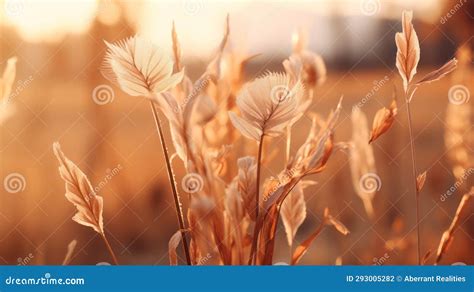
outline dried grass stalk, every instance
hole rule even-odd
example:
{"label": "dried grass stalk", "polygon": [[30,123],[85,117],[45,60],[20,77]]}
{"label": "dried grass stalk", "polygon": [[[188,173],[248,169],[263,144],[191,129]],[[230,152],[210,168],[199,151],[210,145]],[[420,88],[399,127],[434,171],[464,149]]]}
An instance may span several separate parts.
{"label": "dried grass stalk", "polygon": [[103,198],[97,195],[85,174],[71,161],[65,156],[61,150],[59,143],[55,142],[53,145],[53,151],[60,163],[59,170],[61,177],[65,182],[66,193],[65,196],[76,208],[78,212],[71,218],[79,224],[90,227],[100,234],[104,241],[110,253],[115,264],[118,264],[117,259],[106,237],[103,222]]}
{"label": "dried grass stalk", "polygon": [[443,234],[440,241],[437,251],[436,257],[435,264],[439,264],[443,257],[443,256],[448,250],[451,244],[454,239],[454,235],[461,222],[461,217],[464,217],[464,213],[468,210],[469,203],[472,199],[474,195],[474,187],[471,187],[470,191],[463,196],[459,204],[454,217],[449,227]]}
{"label": "dried grass stalk", "polygon": [[351,116],[352,124],[352,137],[349,150],[349,159],[353,186],[357,194],[361,199],[364,205],[364,207],[369,218],[373,218],[374,212],[372,202],[377,190],[377,186],[374,188],[365,186],[364,177],[369,174],[376,174],[375,160],[372,146],[367,142],[369,138],[369,130],[366,116],[359,107],[354,107]]}
{"label": "dried grass stalk", "polygon": [[77,240],[73,240],[68,244],[67,248],[67,252],[63,261],[62,265],[69,265],[72,259],[72,256],[77,245]]}
{"label": "dried grass stalk", "polygon": [[[285,169],[279,174],[277,178],[270,178],[264,185],[263,195],[265,202],[263,206],[264,214],[257,220],[257,224],[255,228],[254,237],[260,242],[257,247],[253,245],[257,241],[253,240],[251,254],[256,254],[257,256],[254,262],[262,264],[271,264],[274,248],[276,228],[277,227],[280,209],[282,204],[288,195],[299,182],[305,177],[311,174],[316,174],[324,170],[326,164],[333,150],[333,144],[332,135],[341,110],[342,97],[336,109],[331,113],[326,121],[315,119],[307,139],[296,153],[295,157],[291,159]],[[261,236],[259,240],[257,236]]]}
{"label": "dried grass stalk", "polygon": [[329,210],[326,208],[324,212],[324,217],[317,229],[304,241],[298,246],[293,254],[291,261],[291,265],[296,265],[301,259],[307,251],[312,243],[318,236],[323,230],[325,226],[332,226],[336,228],[341,234],[345,235],[349,234],[349,230],[339,221],[329,214]]}
{"label": "dried grass stalk", "polygon": [[411,22],[413,13],[410,11],[403,11],[402,16],[403,33],[397,33],[395,39],[397,47],[397,54],[396,65],[402,78],[404,86],[405,98],[407,106],[407,114],[409,133],[413,178],[413,183],[415,200],[416,222],[417,246],[417,260],[419,266],[421,263],[421,257],[419,217],[419,200],[417,184],[417,169],[412,124],[412,120],[410,104],[411,98],[414,93],[414,90],[410,96],[409,93],[409,87],[413,77],[416,73],[416,69],[420,56],[420,51],[418,39]]}
{"label": "dried grass stalk", "polygon": [[413,178],[413,185],[415,197],[416,215],[417,245],[417,261],[420,266],[421,260],[419,207],[419,191],[417,179],[417,171],[412,120],[411,108],[410,104],[415,92],[420,84],[429,83],[433,81],[438,80],[455,69],[457,65],[457,61],[453,59],[439,69],[429,74],[418,83],[415,83],[412,87],[412,82],[413,78],[416,73],[417,67],[420,57],[420,51],[418,38],[412,24],[413,15],[412,11],[403,11],[402,16],[402,22],[403,32],[396,34],[395,39],[397,47],[397,54],[396,65],[402,78],[404,87],[405,99],[407,106],[407,114],[410,142]]}
{"label": "dried grass stalk", "polygon": [[[444,139],[448,157],[452,166],[452,170],[456,180],[460,181],[465,173],[467,169],[474,166],[473,162],[474,158],[469,148],[472,148],[471,143],[474,142],[474,136],[473,131],[465,131],[471,127],[471,104],[467,102],[461,104],[457,103],[449,102],[447,106]],[[472,74],[471,64],[472,60],[472,53],[468,43],[458,49],[456,56],[459,61],[459,68],[453,76],[452,84],[457,84],[466,85],[470,82]]]}
{"label": "dried grass stalk", "polygon": [[[123,91],[132,96],[141,96],[149,99],[157,130],[158,135],[160,140],[174,199],[177,216],[180,230],[185,230],[184,218],[179,195],[167,148],[161,126],[161,122],[155,107],[154,103],[162,92],[172,88],[182,81],[184,74],[184,70],[173,75],[173,64],[172,59],[167,56],[164,51],[147,40],[139,36],[135,36],[112,44],[105,42],[108,48],[104,61],[102,71],[103,75],[112,82],[117,84]],[[182,239],[188,265],[191,261],[185,235],[183,234]]]}
{"label": "dried grass stalk", "polygon": [[419,41],[417,35],[415,31],[412,23],[413,13],[412,11],[403,11],[402,16],[402,27],[403,31],[400,33],[396,33],[395,39],[397,47],[397,52],[396,65],[403,80],[403,83],[405,92],[407,94],[409,85],[417,71],[417,66],[420,59],[420,52]]}
{"label": "dried grass stalk", "polygon": [[[272,73],[267,74],[246,85],[238,97],[236,103],[241,113],[242,117],[237,116],[234,112],[229,112],[229,117],[232,123],[245,137],[258,141],[257,166],[257,174],[255,195],[256,197],[255,216],[258,220],[259,216],[260,202],[260,174],[264,136],[270,136],[275,137],[283,134],[286,128],[294,121],[297,116],[301,117],[298,111],[301,105],[304,92],[304,88],[302,84],[299,80],[295,82],[286,74]],[[255,229],[252,246],[256,247],[257,234]],[[256,259],[251,257],[250,262]]]}

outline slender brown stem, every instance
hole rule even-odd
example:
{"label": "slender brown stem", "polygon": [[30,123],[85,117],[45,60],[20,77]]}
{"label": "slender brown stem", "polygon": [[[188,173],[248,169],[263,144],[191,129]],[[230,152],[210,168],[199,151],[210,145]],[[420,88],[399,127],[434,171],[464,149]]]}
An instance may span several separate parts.
{"label": "slender brown stem", "polygon": [[256,206],[255,213],[257,219],[259,215],[260,203],[260,196],[259,192],[260,186],[261,166],[262,155],[263,147],[264,135],[262,135],[260,139],[258,148],[257,165],[257,169],[256,188]]}
{"label": "slender brown stem", "polygon": [[112,258],[115,265],[119,265],[117,258],[112,248],[105,235],[105,233],[101,233],[101,237],[102,237],[109,252]]}
{"label": "slender brown stem", "polygon": [[[281,206],[289,194],[294,188],[307,174],[305,174],[303,175],[295,181],[295,182],[288,190],[280,202],[277,207],[277,214],[275,217],[276,222],[275,223],[271,229],[269,238],[275,238],[275,235],[279,220],[280,216],[280,214]],[[274,240],[271,247],[273,250],[274,246]],[[292,248],[291,246],[290,251]]]}
{"label": "slender brown stem", "polygon": [[[312,233],[306,241],[301,244],[304,244],[309,241],[311,243],[319,236],[326,226],[327,222],[326,218],[323,218],[323,219],[316,230]],[[299,254],[301,255],[299,257],[294,259],[292,253],[290,260],[290,265],[295,265],[303,255]]]}
{"label": "slender brown stem", "polygon": [[421,252],[420,241],[420,237],[419,202],[419,194],[417,186],[417,175],[416,158],[414,144],[414,140],[411,111],[410,102],[406,95],[405,95],[407,106],[407,111],[408,123],[410,143],[411,155],[414,187],[416,211],[416,218],[417,240],[417,259],[418,265],[421,265],[421,257],[420,259]]}
{"label": "slender brown stem", "polygon": [[435,265],[438,265],[441,260],[443,256],[448,250],[449,243],[453,240],[455,232],[461,223],[461,217],[463,213],[468,208],[469,204],[469,200],[473,199],[474,191],[474,186],[470,192],[464,195],[463,196],[459,204],[454,217],[448,229],[444,232],[438,247],[438,251],[435,262]]}
{"label": "slender brown stem", "polygon": [[287,136],[286,153],[286,162],[287,164],[290,158],[291,141],[291,127],[287,127]]}
{"label": "slender brown stem", "polygon": [[259,145],[258,144],[257,166],[256,189],[256,196],[255,219],[255,225],[254,230],[250,255],[248,263],[250,265],[256,262],[256,254],[258,239],[259,230],[257,225],[259,221],[260,198],[259,192],[260,188],[260,183],[261,163],[263,147],[264,135],[262,134],[260,138]]}
{"label": "slender brown stem", "polygon": [[185,253],[187,264],[191,266],[191,259],[188,245],[185,232],[186,228],[184,220],[183,211],[181,206],[180,198],[177,189],[176,182],[172,167],[170,161],[168,151],[164,137],[162,129],[160,120],[153,101],[149,101],[151,106],[157,130],[160,140],[164,156],[168,174],[168,176],[171,186],[173,194],[176,212],[179,224],[180,229],[182,234],[182,238],[183,248]]}

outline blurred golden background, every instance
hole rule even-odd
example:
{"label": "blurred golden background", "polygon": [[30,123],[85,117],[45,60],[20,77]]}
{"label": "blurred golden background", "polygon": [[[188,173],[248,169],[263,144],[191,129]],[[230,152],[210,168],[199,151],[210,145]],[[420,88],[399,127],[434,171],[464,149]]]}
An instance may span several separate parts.
{"label": "blurred golden background", "polygon": [[[109,240],[123,264],[168,265],[168,240],[178,228],[163,159],[147,101],[125,95],[101,76],[99,71],[106,49],[103,40],[113,42],[135,34],[143,35],[171,53],[171,27],[174,20],[180,38],[186,70],[194,78],[204,70],[222,36],[226,14],[230,15],[230,49],[250,55],[261,53],[244,68],[247,81],[269,70],[284,71],[281,62],[291,54],[293,37],[298,29],[307,30],[310,49],[322,55],[328,70],[328,79],[318,90],[311,109],[325,116],[335,107],[340,96],[344,94],[343,113],[335,137],[336,141],[345,141],[351,138],[351,107],[361,102],[370,122],[377,109],[389,104],[395,86],[402,88],[395,64],[395,33],[401,30],[400,17],[402,9],[412,9],[421,47],[420,76],[451,59],[462,44],[473,49],[474,1],[426,0],[419,1],[399,0],[224,1],[187,0],[181,1],[146,1],[84,0],[62,1],[0,0],[0,73],[4,69],[8,58],[17,56],[17,72],[11,102],[15,112],[0,122],[0,212],[0,264],[60,264],[72,239],[79,241],[71,264],[94,264],[111,261],[99,235],[71,220],[75,210],[64,198],[64,184],[59,176],[51,145],[58,140],[65,154],[85,172],[104,198],[104,216]],[[363,206],[353,189],[346,155],[340,152],[331,157],[327,170],[316,178],[318,184],[307,189],[308,217],[296,237],[297,242],[304,240],[320,219],[324,208],[328,207],[352,232],[344,238],[328,229],[312,246],[302,263],[333,265],[339,256],[344,264],[364,265],[381,264],[415,264],[413,198],[410,194],[410,156],[405,107],[400,105],[396,122],[390,132],[374,145],[376,164],[382,185],[374,200],[375,218],[371,220],[365,215]],[[445,200],[439,199],[455,182],[444,141],[449,89],[457,82],[451,75],[441,81],[419,89],[413,103],[416,148],[419,168],[428,170],[428,177],[421,199],[421,250],[435,252],[442,234],[451,222],[462,194],[462,189]],[[471,205],[442,264],[474,263],[474,217]],[[282,225],[278,228],[275,262],[288,262],[289,252]],[[310,124],[309,119],[303,119],[298,125],[294,140],[295,146],[303,142]],[[263,169],[263,177],[275,176],[284,166],[278,158],[273,158],[270,169]],[[13,173],[20,178],[20,187],[12,192],[4,184]],[[277,138],[267,147],[284,149],[285,141]],[[97,90],[112,89],[105,100],[97,100]],[[463,86],[474,92],[472,73]],[[184,174],[179,163],[175,163],[178,180]],[[472,178],[468,178],[465,186],[472,186]]]}

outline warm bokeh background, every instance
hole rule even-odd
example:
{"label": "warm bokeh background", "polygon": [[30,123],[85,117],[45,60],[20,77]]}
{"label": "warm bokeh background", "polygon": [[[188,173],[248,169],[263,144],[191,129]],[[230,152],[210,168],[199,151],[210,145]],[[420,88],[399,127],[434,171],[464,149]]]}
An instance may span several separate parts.
{"label": "warm bokeh background", "polygon": [[[71,239],[79,240],[72,264],[93,264],[110,261],[102,240],[91,230],[73,222],[74,207],[64,199],[64,189],[51,148],[53,141],[60,141],[64,152],[86,172],[94,185],[100,185],[105,204],[105,222],[110,241],[123,264],[168,264],[167,247],[169,238],[178,229],[160,147],[146,100],[126,96],[114,86],[114,99],[103,105],[94,102],[93,93],[98,86],[109,84],[98,71],[105,51],[103,40],[115,41],[139,32],[169,51],[171,24],[174,19],[181,41],[187,70],[193,77],[201,73],[222,36],[225,14],[230,13],[231,36],[230,48],[250,54],[262,53],[246,67],[246,78],[251,79],[267,70],[283,70],[281,62],[291,54],[291,38],[296,29],[308,30],[310,49],[321,54],[328,64],[328,80],[318,91],[312,110],[325,115],[335,106],[339,97],[344,94],[344,110],[336,134],[336,142],[350,139],[350,113],[352,107],[368,95],[373,95],[363,108],[370,121],[378,108],[389,103],[394,86],[402,87],[395,65],[395,32],[402,30],[399,21],[402,9],[413,9],[421,47],[420,75],[450,59],[461,44],[473,45],[474,1],[410,0],[223,1],[139,1],[91,0],[55,1],[12,0],[0,2],[0,72],[9,57],[18,56],[18,67],[14,98],[15,114],[0,125],[0,178],[2,183],[9,174],[18,173],[24,178],[24,189],[14,194],[0,187],[0,264],[60,264]],[[307,264],[333,264],[339,255],[344,264],[370,265],[384,257],[384,264],[415,264],[414,201],[410,187],[410,165],[405,106],[400,106],[397,121],[389,133],[375,143],[376,163],[382,186],[375,199],[375,217],[372,221],[366,216],[361,202],[353,190],[346,155],[338,152],[331,158],[328,170],[314,179],[319,183],[306,190],[309,213],[296,238],[299,243],[314,229],[326,205],[352,231],[346,238],[327,228],[301,262]],[[429,170],[427,183],[421,197],[421,235],[423,251],[435,251],[443,231],[449,226],[460,199],[461,190],[443,202],[439,197],[455,183],[444,145],[445,115],[452,78],[420,88],[413,103],[418,168]],[[468,216],[464,218],[443,264],[459,262],[474,264],[474,217],[471,205]],[[282,226],[279,226],[276,261],[288,262],[289,253]],[[309,119],[303,119],[296,128],[294,145],[301,143],[310,124]],[[284,165],[277,157],[263,173],[265,177],[277,174]],[[282,138],[269,143],[272,148],[285,147]],[[466,86],[474,93],[472,77]],[[394,250],[386,247],[395,241],[399,243]],[[178,178],[184,173],[177,162]]]}

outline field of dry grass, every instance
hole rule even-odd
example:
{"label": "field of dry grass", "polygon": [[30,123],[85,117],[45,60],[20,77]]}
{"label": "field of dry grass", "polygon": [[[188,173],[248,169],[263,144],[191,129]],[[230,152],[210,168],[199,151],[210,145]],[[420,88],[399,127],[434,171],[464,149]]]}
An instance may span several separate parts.
{"label": "field of dry grass", "polygon": [[[419,87],[411,103],[413,139],[418,175],[426,170],[426,180],[419,193],[419,217],[416,216],[409,129],[402,79],[395,63],[395,55],[378,67],[327,68],[325,80],[318,83],[307,77],[324,73],[315,65],[294,80],[281,63],[292,54],[298,56],[297,46],[285,57],[262,55],[250,59],[240,75],[238,68],[238,55],[224,41],[215,44],[217,68],[209,59],[191,63],[184,80],[167,90],[184,112],[189,100],[209,97],[219,106],[211,111],[207,102],[198,102],[189,125],[192,132],[172,141],[171,134],[178,135],[181,125],[174,129],[167,123],[181,113],[161,101],[155,101],[170,156],[182,145],[184,155],[175,155],[170,159],[183,206],[184,227],[180,231],[166,163],[150,106],[150,97],[129,96],[138,89],[120,82],[115,85],[101,75],[107,47],[97,42],[103,31],[102,27],[95,40],[70,37],[57,46],[42,46],[35,58],[32,45],[24,44],[15,37],[3,39],[0,70],[5,68],[7,58],[17,54],[17,70],[10,103],[11,117],[0,122],[0,176],[3,186],[0,190],[0,264],[61,264],[71,240],[78,240],[68,263],[81,264],[114,263],[102,239],[106,237],[120,264],[168,265],[176,249],[178,264],[186,264],[186,256],[181,247],[180,236],[186,236],[193,264],[247,264],[254,251],[256,264],[289,263],[293,261],[306,265],[393,265],[418,263],[418,243],[423,263],[448,265],[459,262],[473,265],[474,221],[471,196],[465,197],[466,204],[460,214],[455,215],[463,195],[472,188],[473,123],[469,113],[472,108],[472,100],[453,101],[453,87],[462,85],[463,94],[474,92],[471,49],[458,54],[458,68],[441,80]],[[289,92],[298,99],[297,81],[304,85],[300,103],[293,104],[287,119],[299,118],[292,128],[290,141],[286,130],[264,136],[262,159],[258,159],[259,140],[251,137],[255,131],[236,126],[237,122],[228,118],[228,110],[245,120],[244,109],[236,100],[244,100],[243,89],[269,70],[287,73]],[[62,153],[87,175],[93,191],[82,200],[94,199],[95,193],[103,198],[103,215],[94,211],[92,217],[104,218],[103,230],[98,221],[94,231],[71,220],[77,210],[64,196],[68,175],[73,184],[82,179],[70,164],[61,162],[64,168],[61,179],[52,144],[60,142]],[[374,117],[381,108],[390,106],[395,94],[398,108],[392,125],[370,144],[360,143],[364,154],[354,163],[355,133],[364,128],[361,118],[353,126],[355,106],[367,116],[367,134],[372,131]],[[241,180],[237,159],[250,155],[261,161],[259,190],[245,190],[254,179]],[[267,199],[282,191],[296,206],[286,206],[287,218],[280,218]],[[440,240],[455,218],[459,220],[453,227],[454,234],[447,249],[439,252]],[[175,74],[188,65],[179,56],[176,46],[171,58]],[[417,80],[441,66],[421,62],[416,76]],[[306,144],[315,113],[320,130],[312,132],[316,140]],[[195,82],[204,71],[204,83],[195,84],[199,94],[193,94],[186,77]],[[336,109],[343,95],[338,119],[331,128],[330,112]],[[369,173],[374,184],[361,191],[362,178]],[[291,228],[298,229],[290,247],[287,234]],[[310,166],[302,152],[311,154],[317,165]],[[255,194],[260,194],[259,215],[255,215]],[[197,176],[197,187],[186,182],[190,175]],[[77,57],[76,47],[83,48],[84,54]],[[301,104],[311,98],[311,103],[307,109]],[[314,174],[298,176],[301,169]],[[233,39],[231,15],[229,39]],[[451,139],[462,139],[460,144],[450,143]],[[260,242],[252,242],[259,230]],[[246,176],[260,172],[247,169]],[[328,226],[315,233],[324,221]],[[81,188],[69,190],[79,196]],[[119,77],[116,64],[110,68]],[[301,145],[307,145],[306,151],[298,151]],[[264,220],[276,220],[275,226]],[[395,54],[395,31],[392,40]],[[264,104],[255,109],[265,111]],[[324,215],[327,207],[331,217]],[[179,118],[186,120],[188,112]]]}

